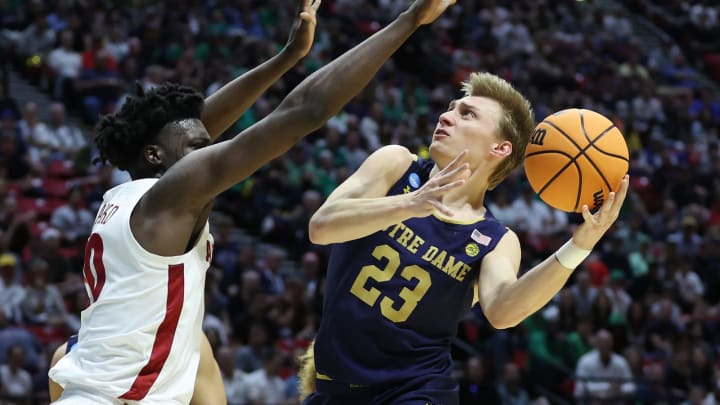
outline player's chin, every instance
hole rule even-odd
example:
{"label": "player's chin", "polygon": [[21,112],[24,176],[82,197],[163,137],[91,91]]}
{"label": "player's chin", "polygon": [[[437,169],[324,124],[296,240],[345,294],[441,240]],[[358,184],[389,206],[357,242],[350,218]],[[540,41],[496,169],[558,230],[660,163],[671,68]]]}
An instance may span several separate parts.
{"label": "player's chin", "polygon": [[445,160],[446,158],[451,156],[451,152],[447,146],[442,144],[441,142],[433,141],[430,145],[428,149],[429,155],[433,160],[437,162],[439,160]]}

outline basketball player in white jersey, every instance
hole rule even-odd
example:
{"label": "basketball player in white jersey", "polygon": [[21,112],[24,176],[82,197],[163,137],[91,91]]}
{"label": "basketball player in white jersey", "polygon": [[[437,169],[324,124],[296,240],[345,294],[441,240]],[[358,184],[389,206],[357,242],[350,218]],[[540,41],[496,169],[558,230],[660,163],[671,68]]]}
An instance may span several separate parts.
{"label": "basketball player in white jersey", "polygon": [[78,339],[50,371],[51,389],[56,396],[58,384],[63,390],[57,404],[186,404],[191,402],[197,377],[201,387],[196,404],[226,404],[221,376],[201,327],[203,318],[205,273],[211,260],[213,243],[207,221],[214,197],[293,145],[296,140],[322,125],[305,100],[307,90],[299,89],[267,120],[231,140],[206,148],[234,123],[263,92],[308,53],[312,45],[320,0],[301,0],[301,9],[287,45],[277,56],[228,84],[206,100],[195,90],[169,83],[129,98],[117,114],[103,117],[97,129],[96,141],[102,162],[108,162],[130,173],[133,181],[118,186],[106,192],[86,247],[83,274],[91,304],[82,314]]}

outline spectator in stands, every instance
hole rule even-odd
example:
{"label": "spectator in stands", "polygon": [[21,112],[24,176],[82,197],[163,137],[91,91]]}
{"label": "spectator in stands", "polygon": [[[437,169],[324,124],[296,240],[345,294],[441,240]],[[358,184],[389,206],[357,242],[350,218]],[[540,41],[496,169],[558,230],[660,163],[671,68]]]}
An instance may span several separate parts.
{"label": "spectator in stands", "polygon": [[49,266],[50,271],[47,275],[49,283],[59,283],[64,281],[67,274],[72,272],[76,273],[80,273],[83,268],[74,268],[69,259],[64,256],[61,252],[61,232],[52,227],[49,227],[42,231],[39,241],[33,251],[36,257],[43,259]]}
{"label": "spectator in stands", "polygon": [[6,85],[3,80],[0,80],[0,115],[5,116],[8,112],[10,116],[16,118],[20,118],[19,109],[16,101],[7,93]]}
{"label": "spectator in stands", "polygon": [[83,102],[82,102],[86,122],[90,124],[94,124],[98,121],[101,114],[111,113],[121,93],[122,86],[117,71],[111,68],[113,60],[109,53],[103,50],[99,50],[93,57],[93,62],[87,65],[91,67],[85,67],[80,77],[76,82],[76,87],[77,93],[81,95]]}
{"label": "spectator in stands", "polygon": [[18,256],[23,255],[23,250],[30,240],[30,230],[29,223],[36,218],[36,213],[32,211],[20,212],[17,198],[12,195],[7,195],[4,199],[2,206],[0,206],[0,229],[3,231],[0,234],[0,244],[3,250],[9,251]]}
{"label": "spectator in stands", "polygon": [[474,356],[467,359],[465,370],[465,377],[461,380],[459,388],[460,392],[460,403],[464,404],[481,403],[490,405],[501,404],[501,398],[495,385],[488,375],[483,361],[480,357]]}
{"label": "spectator in stands", "polygon": [[[21,32],[15,44],[18,53],[28,58],[35,56],[44,59],[51,50],[55,42],[55,33],[49,25],[47,21],[47,17],[43,12],[36,13],[34,22]],[[34,64],[37,65],[40,61],[28,63],[28,65]]]}
{"label": "spectator in stands", "polygon": [[19,279],[17,269],[17,260],[14,255],[8,253],[0,254],[0,310],[4,313],[5,319],[11,323],[18,324],[22,322],[22,314],[20,306],[24,299],[26,294],[25,289],[22,285]]}
{"label": "spectator in stands", "polygon": [[246,373],[250,373],[262,367],[263,363],[262,358],[263,351],[270,345],[267,328],[264,324],[258,322],[250,325],[249,330],[249,337],[246,345],[238,350],[235,362],[235,367],[240,370]]}
{"label": "spectator in stands", "polygon": [[8,363],[0,365],[0,394],[11,398],[25,404],[30,404],[30,398],[33,392],[33,383],[31,374],[23,368],[26,360],[25,350],[23,346],[19,345],[13,345],[8,350]]}
{"label": "spectator in stands", "polygon": [[593,303],[597,295],[597,289],[591,284],[590,275],[583,265],[581,268],[575,271],[575,283],[570,288],[573,294],[577,314],[579,318],[585,318],[590,314]]}
{"label": "spectator in stands", "polygon": [[79,78],[82,70],[82,63],[81,54],[74,49],[74,33],[70,30],[65,30],[60,33],[60,45],[48,54],[48,64],[54,77],[53,98],[66,103],[72,103],[74,81]]}
{"label": "spectator in stands", "polygon": [[226,394],[228,401],[228,405],[244,405],[246,402],[249,388],[245,380],[247,375],[241,370],[235,366],[235,352],[230,346],[222,346],[216,354],[218,363],[222,376]]}
{"label": "spectator in stands", "polygon": [[56,102],[50,104],[49,111],[49,120],[46,126],[47,133],[46,138],[52,139],[56,147],[56,153],[52,158],[62,160],[74,160],[79,152],[88,146],[88,142],[85,136],[81,130],[72,124],[66,121],[66,111],[65,106],[61,103]]}
{"label": "spectator in stands", "polygon": [[11,111],[5,110],[0,116],[1,123],[0,124],[0,166],[6,171],[5,178],[9,180],[20,180],[29,174],[31,168],[30,163],[18,124]]}
{"label": "spectator in stands", "polygon": [[634,395],[636,389],[627,360],[621,356],[613,352],[613,336],[606,330],[599,330],[595,336],[595,349],[581,357],[577,364],[576,373],[578,381],[575,387],[575,397],[580,401],[597,399],[622,402],[622,398],[626,398]]}
{"label": "spectator in stands", "polygon": [[19,128],[23,142],[27,145],[29,158],[33,161],[38,161],[46,159],[53,147],[53,140],[47,138],[47,127],[45,123],[39,120],[38,113],[38,107],[35,102],[29,101],[24,106],[22,113],[22,119],[18,123]]}
{"label": "spectator in stands", "polygon": [[90,234],[94,220],[94,215],[85,207],[85,192],[81,186],[72,186],[68,192],[67,203],[59,207],[53,212],[50,220],[50,224],[61,233],[61,245],[74,247],[83,244]]}
{"label": "spectator in stands", "polygon": [[67,314],[64,301],[57,287],[47,282],[48,263],[42,259],[36,258],[31,261],[28,265],[28,280],[26,288],[26,295],[21,304],[24,321],[33,325],[52,327],[62,330],[66,326],[67,320],[66,318]]}
{"label": "spectator in stands", "polygon": [[512,363],[506,363],[503,369],[502,379],[498,385],[497,391],[499,392],[500,402],[504,405],[530,405],[530,398],[526,390],[521,386],[520,379],[521,378],[520,371],[516,364]]}
{"label": "spectator in stands", "polygon": [[270,404],[276,404],[283,405],[288,403],[290,399],[285,397],[285,387],[282,379],[279,374],[283,361],[283,356],[281,352],[271,347],[265,347],[261,354],[262,367],[246,375],[245,382],[248,388],[247,398],[249,404],[253,405]]}
{"label": "spectator in stands", "polygon": [[637,389],[636,398],[639,401],[644,404],[668,403],[670,398],[668,385],[666,383],[665,375],[662,364],[658,363],[650,363],[644,367],[643,379],[641,379]]}

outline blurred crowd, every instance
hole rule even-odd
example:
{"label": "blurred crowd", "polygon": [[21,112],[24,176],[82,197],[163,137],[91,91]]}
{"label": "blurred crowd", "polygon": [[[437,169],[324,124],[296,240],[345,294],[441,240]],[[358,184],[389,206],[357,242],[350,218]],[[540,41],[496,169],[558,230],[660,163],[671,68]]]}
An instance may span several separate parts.
{"label": "blurred crowd", "polygon": [[[205,327],[222,371],[230,404],[297,404],[296,357],[309,344],[320,320],[328,248],[309,243],[306,222],[324,199],[379,146],[396,142],[424,156],[438,116],[458,93],[458,85],[471,71],[490,71],[509,80],[531,99],[538,119],[570,106],[588,108],[609,116],[625,135],[631,154],[631,190],[618,222],[552,303],[514,329],[494,331],[477,307],[463,320],[453,349],[463,403],[527,404],[544,401],[714,404],[720,397],[720,199],[720,96],[700,84],[699,74],[714,72],[706,57],[720,48],[707,48],[702,32],[717,32],[719,7],[711,1],[633,1],[630,9],[650,17],[666,34],[656,47],[638,40],[633,13],[572,0],[463,0],[433,25],[417,32],[359,96],[321,129],[217,199],[211,222],[216,244],[213,264],[207,274]],[[46,402],[48,357],[79,325],[79,312],[89,303],[82,282],[84,244],[105,190],[128,179],[125,172],[93,165],[92,129],[99,116],[117,110],[137,82],[147,88],[168,80],[192,86],[210,95],[225,83],[275,54],[285,44],[297,2],[242,0],[154,2],[4,0],[0,2],[0,22],[3,60],[52,99],[46,119],[41,119],[35,102],[19,105],[2,82],[0,96],[0,398],[33,398],[38,403]],[[323,0],[315,44],[310,55],[272,87],[224,136],[232,136],[267,115],[300,80],[390,21],[408,5],[405,0]],[[564,243],[581,217],[549,209],[531,190],[520,169],[488,196],[488,209],[520,235],[523,248],[522,273]]]}

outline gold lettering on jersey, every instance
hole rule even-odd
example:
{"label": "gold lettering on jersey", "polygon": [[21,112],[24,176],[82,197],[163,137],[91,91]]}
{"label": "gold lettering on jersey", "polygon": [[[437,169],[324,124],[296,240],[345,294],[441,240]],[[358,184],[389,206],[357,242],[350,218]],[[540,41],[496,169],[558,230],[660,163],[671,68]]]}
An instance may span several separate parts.
{"label": "gold lettering on jersey", "polygon": [[437,255],[438,251],[437,247],[431,245],[427,250],[423,256],[421,257],[423,260],[430,261]]}
{"label": "gold lettering on jersey", "polygon": [[405,229],[406,227],[404,224],[400,223],[398,224],[396,224],[389,233],[389,236],[393,238],[395,238],[395,236],[398,230],[401,229]]}
{"label": "gold lettering on jersey", "polygon": [[424,239],[417,235],[413,230],[402,223],[386,228],[389,236],[397,240],[398,243],[404,247],[410,252],[417,255],[418,248],[425,243]]}
{"label": "gold lettering on jersey", "polygon": [[[391,238],[395,239],[399,244],[407,249],[410,253],[420,255],[420,258],[457,281],[462,282],[470,271],[472,267],[445,251],[433,245],[429,245],[424,250],[420,248],[425,245],[425,240],[409,227],[402,223],[389,227],[385,230]],[[475,252],[474,256],[480,252]]]}
{"label": "gold lettering on jersey", "polygon": [[400,237],[397,238],[398,243],[407,248],[407,244],[409,240],[413,235],[414,237],[414,232],[409,228],[406,227]]}
{"label": "gold lettering on jersey", "polygon": [[411,253],[416,254],[417,254],[418,248],[422,245],[423,245],[425,241],[420,237],[416,234],[413,240],[407,248]]}

